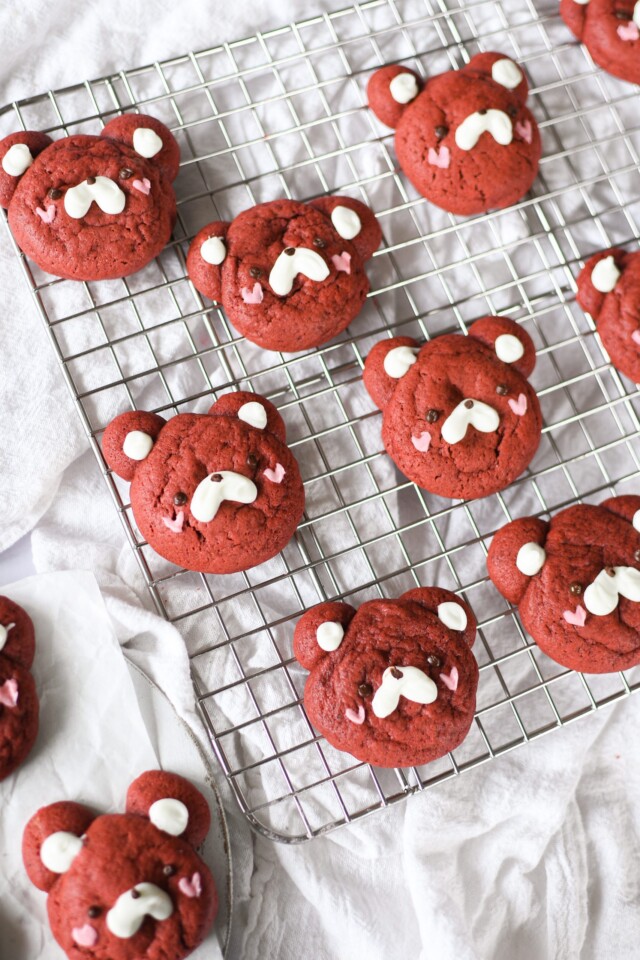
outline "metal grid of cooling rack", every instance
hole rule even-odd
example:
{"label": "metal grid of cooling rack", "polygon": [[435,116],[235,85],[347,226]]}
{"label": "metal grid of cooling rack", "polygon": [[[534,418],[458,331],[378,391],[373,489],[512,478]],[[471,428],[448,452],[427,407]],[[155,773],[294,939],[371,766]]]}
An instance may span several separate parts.
{"label": "metal grid of cooling rack", "polygon": [[[552,512],[576,500],[595,501],[633,489],[639,473],[638,391],[609,365],[590,321],[574,304],[574,277],[584,257],[608,244],[632,244],[638,236],[640,128],[636,89],[599,72],[558,19],[556,0],[511,0],[508,6],[494,0],[370,0],[250,38],[14,103],[0,114],[3,135],[18,126],[53,133],[93,132],[122,109],[141,109],[167,122],[181,143],[183,162],[177,185],[179,217],[173,241],[154,264],[127,280],[96,284],[56,281],[22,258],[26,276],[158,611],[180,628],[189,649],[197,697],[215,752],[242,808],[254,827],[272,838],[293,841],[315,836],[447,779],[640,688],[640,670],[589,678],[564,670],[540,653],[485,575],[486,547],[493,532],[511,517]],[[179,570],[158,558],[142,540],[131,515],[127,486],[109,474],[100,455],[100,434],[111,417],[131,406],[172,413],[207,409],[215,395],[237,387],[262,392],[280,407],[306,484],[307,510],[296,537],[278,558],[244,574],[216,578]],[[293,623],[304,608],[323,599],[342,598],[355,604],[433,582],[458,591],[472,604],[481,626],[475,650],[481,669],[477,714],[470,735],[455,753],[420,769],[378,770],[337,752],[315,734],[302,709],[304,673],[291,658]],[[359,382],[363,360],[374,341],[391,332],[425,338],[466,326],[485,312],[509,315],[524,325],[539,348],[534,379],[546,422],[539,451],[528,472],[504,492],[481,501],[457,504],[428,495],[400,477],[381,448],[380,421]],[[341,337],[307,356],[268,354],[239,339],[221,312],[202,301],[185,278],[184,255],[189,238],[211,218],[228,219],[255,202],[283,195],[302,199],[329,192],[345,192],[370,203],[380,219],[385,240],[369,268],[373,290],[361,315]],[[479,50],[497,49],[525,64],[533,86],[530,103],[543,131],[544,157],[533,191],[515,208],[463,220],[439,211],[417,195],[396,168],[392,135],[364,108],[366,76],[379,64],[400,60],[425,75],[461,65]]]}

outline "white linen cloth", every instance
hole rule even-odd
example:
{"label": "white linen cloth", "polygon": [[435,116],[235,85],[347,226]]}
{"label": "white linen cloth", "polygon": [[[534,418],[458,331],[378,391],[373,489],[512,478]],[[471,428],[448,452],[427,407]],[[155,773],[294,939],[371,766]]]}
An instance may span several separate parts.
{"label": "white linen cloth", "polygon": [[[230,800],[237,905],[230,957],[234,960],[293,960],[308,955],[329,960],[454,960],[583,960],[636,958],[640,932],[639,890],[640,776],[636,746],[640,732],[640,698],[635,697],[349,828],[302,846],[288,847],[253,836]],[[125,653],[154,678],[201,737],[203,732],[193,711],[186,657],[177,631],[150,612],[149,599],[93,457],[89,453],[42,327],[23,285],[12,250],[0,243],[0,282],[5,306],[2,316],[2,419],[0,430],[4,515],[0,543],[4,548],[37,523],[32,541],[37,570],[84,567],[95,571]],[[194,0],[106,0],[86,4],[24,0],[19,9],[7,4],[0,9],[0,33],[3,37],[0,85],[3,101],[243,35],[322,10],[339,8],[344,0],[310,3],[270,0],[257,4]],[[14,953],[10,960],[32,960]]]}

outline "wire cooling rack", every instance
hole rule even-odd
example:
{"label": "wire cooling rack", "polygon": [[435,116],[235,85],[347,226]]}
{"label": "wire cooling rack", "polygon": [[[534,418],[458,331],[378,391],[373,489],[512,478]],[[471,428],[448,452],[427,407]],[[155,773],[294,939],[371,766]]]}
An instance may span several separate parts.
{"label": "wire cooling rack", "polygon": [[[557,1],[369,0],[259,35],[14,103],[0,115],[3,134],[22,127],[63,133],[94,132],[119,111],[141,109],[167,122],[181,143],[183,162],[177,185],[179,216],[173,241],[154,264],[125,281],[74,283],[53,279],[22,258],[25,274],[158,611],[182,631],[190,654],[196,695],[217,756],[247,818],[265,836],[290,841],[310,838],[449,778],[638,690],[640,671],[585,677],[553,664],[526,637],[517,617],[486,578],[485,557],[490,535],[512,517],[553,512],[576,500],[593,501],[638,488],[638,392],[608,364],[591,322],[574,303],[575,276],[586,255],[611,244],[633,244],[638,236],[640,127],[636,89],[597,70],[557,17]],[[109,474],[100,454],[100,435],[111,416],[133,407],[172,413],[207,410],[214,396],[238,386],[263,393],[280,407],[305,480],[307,509],[296,536],[279,557],[246,573],[217,578],[179,570],[156,556],[139,535],[129,507],[128,486]],[[325,599],[343,598],[354,604],[420,585],[439,584],[457,591],[473,606],[481,626],[474,650],[481,667],[477,714],[469,736],[454,753],[423,768],[377,770],[333,749],[312,729],[301,706],[305,675],[291,657],[294,621],[307,606]],[[469,504],[447,501],[422,492],[400,475],[381,449],[380,420],[361,385],[361,366],[372,344],[390,332],[422,339],[466,326],[483,313],[507,314],[528,329],[539,351],[534,381],[546,420],[540,449],[528,472],[503,493]],[[301,199],[340,191],[369,202],[379,217],[385,240],[369,268],[373,288],[364,310],[341,337],[305,356],[266,353],[237,337],[220,311],[198,297],[185,276],[184,257],[189,238],[210,219],[230,219],[247,206],[282,195]],[[526,65],[532,88],[530,103],[543,131],[544,159],[531,193],[515,208],[467,219],[456,219],[419,198],[396,167],[392,134],[365,109],[365,84],[373,68],[399,60],[425,75],[460,66],[479,50],[498,49]]]}

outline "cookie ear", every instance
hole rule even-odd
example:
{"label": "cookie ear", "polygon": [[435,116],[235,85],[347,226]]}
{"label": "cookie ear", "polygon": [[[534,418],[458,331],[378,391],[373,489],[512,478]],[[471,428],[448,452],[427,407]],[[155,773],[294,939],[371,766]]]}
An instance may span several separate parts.
{"label": "cookie ear", "polygon": [[320,604],[305,612],[297,623],[294,633],[293,644],[294,656],[303,667],[310,670],[325,657],[339,649],[343,641],[346,629],[357,612],[353,607],[343,602],[333,601]]}
{"label": "cookie ear", "polygon": [[159,167],[172,182],[176,177],[179,170],[180,150],[179,145],[168,128],[160,121],[153,117],[141,114],[123,114],[110,121],[103,129],[101,135],[121,142],[132,148],[139,156]]}
{"label": "cookie ear", "polygon": [[82,848],[82,837],[95,817],[92,811],[78,803],[63,801],[41,808],[28,822],[23,835],[22,846],[23,859],[27,873],[31,881],[38,889],[49,892],[61,875],[67,871]]}
{"label": "cookie ear", "polygon": [[0,654],[30,670],[33,663],[35,651],[35,643],[34,628],[31,619],[24,609],[6,597],[0,596]]}
{"label": "cookie ear", "polygon": [[469,329],[469,335],[477,338],[494,350],[498,358],[512,367],[527,378],[531,375],[536,363],[536,353],[534,344],[531,338],[524,328],[508,318],[496,317],[484,317],[474,322]]}
{"label": "cookie ear", "polygon": [[368,80],[367,89],[367,97],[369,107],[380,121],[389,127],[396,128],[407,106],[416,99],[422,89],[422,82],[419,76],[413,71],[405,67],[397,65],[388,65],[374,72]]}
{"label": "cookie ear", "polygon": [[606,500],[601,503],[602,507],[630,522],[636,531],[640,532],[640,496],[634,495],[622,495],[624,496],[613,497]]}
{"label": "cookie ear", "polygon": [[374,346],[366,358],[363,373],[364,384],[373,401],[381,410],[385,408],[394,392],[398,382],[416,362],[419,350],[417,342],[413,339],[408,337],[397,337],[381,341]]}
{"label": "cookie ear", "polygon": [[473,646],[477,628],[477,623],[474,613],[468,604],[454,593],[443,588],[431,587],[422,587],[409,590],[401,596],[400,600],[411,600],[419,604],[435,614],[445,627],[462,635],[469,646]]}
{"label": "cookie ear", "polygon": [[31,165],[36,156],[52,143],[51,138],[45,134],[33,131],[22,131],[7,136],[0,141],[0,206],[7,208],[22,176]]}
{"label": "cookie ear", "polygon": [[149,454],[166,421],[159,415],[142,411],[130,411],[117,416],[105,429],[102,441],[102,451],[108,465],[118,476],[129,482],[133,479],[138,463],[142,462]]}
{"label": "cookie ear", "polygon": [[606,296],[615,289],[628,260],[628,254],[623,249],[613,248],[606,251],[600,252],[589,259],[580,273],[577,280],[577,301],[584,310],[597,320],[604,304]]}
{"label": "cookie ear", "polygon": [[490,78],[496,83],[511,92],[524,104],[527,100],[529,89],[527,77],[521,67],[510,58],[499,52],[488,52],[475,55],[464,69],[467,71],[477,73]]}
{"label": "cookie ear", "polygon": [[499,530],[494,536],[488,552],[487,565],[490,578],[499,591],[509,602],[517,605],[522,599],[532,577],[537,575],[544,565],[546,558],[544,546],[549,528],[549,524],[535,517],[527,517],[510,522]]}
{"label": "cookie ear", "polygon": [[126,804],[126,812],[146,817],[161,831],[173,837],[179,837],[197,846],[203,842],[209,830],[210,824],[210,811],[206,799],[195,786],[181,776],[163,771],[146,771],[132,783],[127,793]]}
{"label": "cookie ear", "polygon": [[332,197],[322,197],[312,201],[310,205],[321,211],[328,216],[336,233],[340,239],[348,241],[355,247],[358,254],[363,261],[369,260],[380,245],[382,237],[381,229],[375,216],[368,206],[358,200],[349,197],[336,196]]}
{"label": "cookie ear", "polygon": [[587,11],[587,5],[585,0],[561,0],[560,5],[560,11],[561,17],[578,39],[582,39],[586,23]]}
{"label": "cookie ear", "polygon": [[226,237],[230,224],[222,221],[216,221],[207,225],[196,235],[189,248],[186,265],[188,274],[196,289],[202,294],[215,301],[220,301],[222,296],[221,281],[222,265],[227,255]]}
{"label": "cookie ear", "polygon": [[257,429],[266,430],[273,434],[282,442],[286,442],[286,426],[278,410],[270,401],[258,394],[244,391],[236,391],[221,395],[209,410],[209,415],[216,415],[235,416]]}

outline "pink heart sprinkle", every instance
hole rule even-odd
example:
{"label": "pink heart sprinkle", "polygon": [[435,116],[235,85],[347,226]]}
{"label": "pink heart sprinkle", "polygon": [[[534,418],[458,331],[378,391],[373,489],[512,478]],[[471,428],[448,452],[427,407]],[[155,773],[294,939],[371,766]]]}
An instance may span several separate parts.
{"label": "pink heart sprinkle", "polygon": [[575,611],[567,610],[564,611],[563,616],[566,622],[577,627],[583,627],[586,621],[586,611],[580,604]]}
{"label": "pink heart sprinkle", "polygon": [[430,446],[431,440],[431,435],[425,431],[420,434],[420,437],[411,437],[411,441],[416,450],[420,452],[427,452]]}
{"label": "pink heart sprinkle", "polygon": [[347,252],[343,252],[339,255],[332,255],[332,261],[337,271],[341,271],[350,274],[351,272],[351,255]]}
{"label": "pink heart sprinkle", "polygon": [[98,940],[98,933],[96,929],[89,924],[86,924],[81,927],[72,928],[72,938],[79,946],[86,947],[94,947]]}
{"label": "pink heart sprinkle", "polygon": [[151,184],[148,178],[141,179],[143,180],[137,179],[132,182],[132,187],[145,195],[150,194]]}
{"label": "pink heart sprinkle", "polygon": [[162,517],[163,522],[170,531],[174,533],[181,533],[183,528],[184,520],[185,516],[184,511],[180,510],[175,519],[167,517]]}
{"label": "pink heart sprinkle", "polygon": [[445,146],[442,146],[437,150],[430,146],[428,153],[428,163],[442,169],[447,169],[450,165],[450,152],[449,148]]}
{"label": "pink heart sprinkle", "polygon": [[360,704],[357,712],[348,707],[345,711],[345,716],[348,720],[357,725],[363,725],[365,718],[365,712],[364,707]]}
{"label": "pink heart sprinkle", "polygon": [[281,482],[285,475],[285,470],[283,466],[279,463],[277,463],[275,469],[268,468],[264,470],[264,474],[265,478],[277,484],[281,483]]}
{"label": "pink heart sprinkle", "polygon": [[252,290],[246,287],[241,288],[241,295],[244,301],[249,304],[258,304],[262,302],[264,297],[262,288],[259,283],[255,283]]}
{"label": "pink heart sprinkle", "polygon": [[530,145],[532,142],[532,134],[533,134],[531,121],[527,121],[523,122],[517,122],[515,125],[515,132]]}
{"label": "pink heart sprinkle", "polygon": [[13,678],[6,681],[0,688],[0,704],[1,704],[9,708],[16,707],[18,700],[18,682]]}
{"label": "pink heart sprinkle", "polygon": [[633,342],[640,346],[640,330],[637,330],[632,333],[631,338]]}
{"label": "pink heart sprinkle", "polygon": [[449,690],[453,692],[457,690],[459,678],[459,674],[457,669],[454,665],[449,674],[439,674],[440,678]]}
{"label": "pink heart sprinkle", "polygon": [[521,393],[519,396],[517,401],[513,399],[509,399],[508,403],[513,413],[518,416],[522,416],[526,413],[528,405],[526,394]]}
{"label": "pink heart sprinkle", "polygon": [[197,872],[195,872],[190,879],[186,877],[181,878],[178,884],[179,890],[186,896],[190,898],[196,898],[200,897],[202,890],[201,875]]}
{"label": "pink heart sprinkle", "polygon": [[56,206],[52,204],[43,209],[40,207],[36,207],[36,214],[41,218],[44,223],[51,223],[54,219],[56,215]]}
{"label": "pink heart sprinkle", "polygon": [[626,24],[619,25],[617,29],[617,33],[620,38],[625,41],[637,41],[640,37],[640,31],[638,27],[635,23],[630,21]]}

